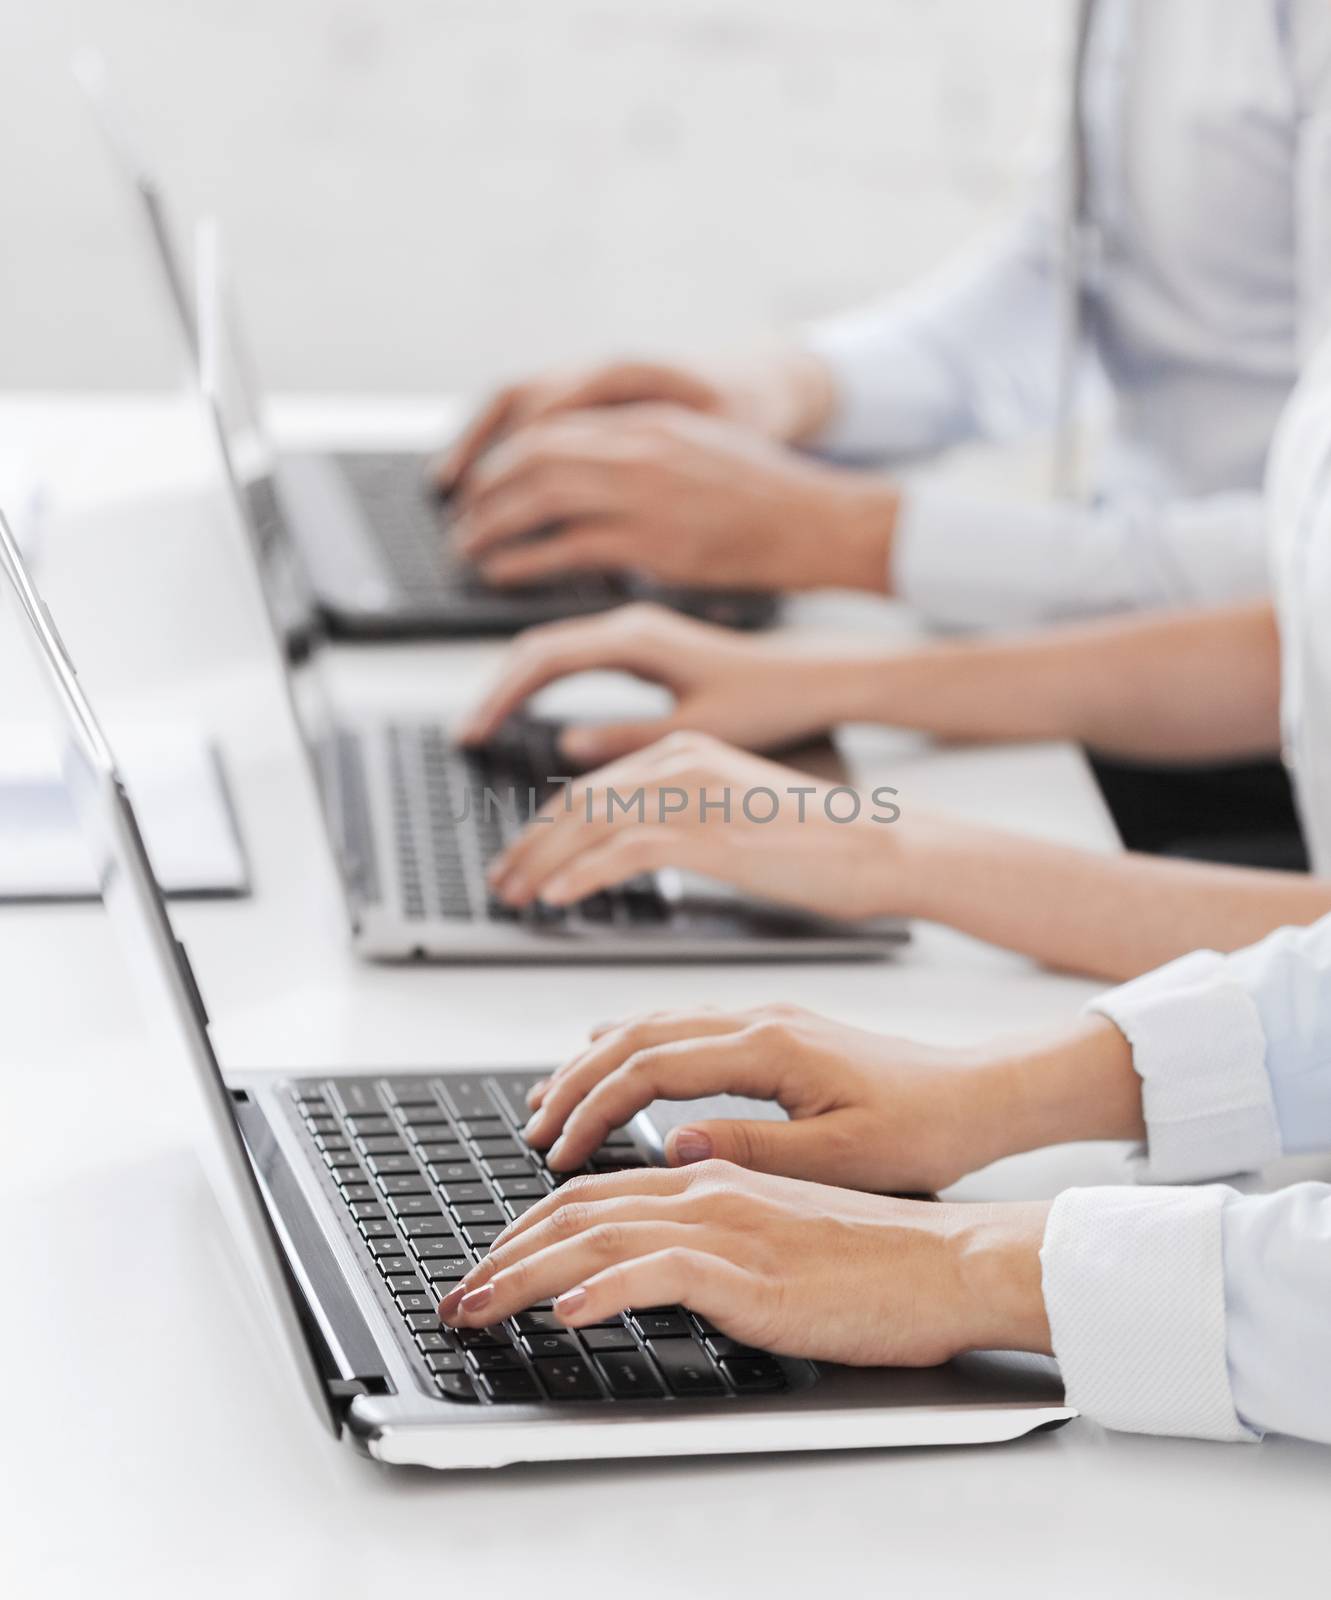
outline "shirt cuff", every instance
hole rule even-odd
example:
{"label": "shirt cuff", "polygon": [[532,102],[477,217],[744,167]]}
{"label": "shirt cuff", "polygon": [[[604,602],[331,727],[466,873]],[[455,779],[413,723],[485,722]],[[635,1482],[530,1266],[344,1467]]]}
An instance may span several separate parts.
{"label": "shirt cuff", "polygon": [[1106,1428],[1238,1442],[1257,1438],[1238,1418],[1231,1389],[1227,1356],[1222,1211],[1233,1190],[1215,1185],[1197,1189],[1147,1188],[1074,1189],[1062,1193],[1051,1207],[1041,1254],[1043,1289],[1054,1353],[1059,1362],[1069,1405]]}
{"label": "shirt cuff", "polygon": [[1282,1154],[1281,1138],[1266,1061],[1266,1041],[1258,1010],[1246,988],[1231,975],[1223,955],[1201,950],[1109,992],[1087,1007],[1111,1020],[1131,1043],[1134,1068],[1140,1077],[1148,1143],[1138,1173],[1149,1181],[1179,1183],[1260,1168]]}
{"label": "shirt cuff", "polygon": [[818,434],[801,442],[805,450],[834,460],[861,465],[898,465],[933,454],[973,432],[961,382],[927,337],[913,327],[907,315],[872,309],[821,322],[803,331],[802,346],[825,364],[832,377],[836,399],[833,414]]}

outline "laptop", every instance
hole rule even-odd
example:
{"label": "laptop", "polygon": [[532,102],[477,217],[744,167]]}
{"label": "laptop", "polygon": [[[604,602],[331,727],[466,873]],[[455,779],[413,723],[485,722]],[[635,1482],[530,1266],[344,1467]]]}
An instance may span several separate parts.
{"label": "laptop", "polygon": [[[311,599],[327,629],[349,640],[512,633],[542,622],[603,611],[633,600],[649,599],[721,625],[760,628],[774,621],[778,604],[772,595],[745,591],[667,587],[633,574],[580,574],[535,586],[507,589],[492,586],[458,553],[449,535],[451,508],[427,484],[428,457],[421,452],[364,450],[347,452],[283,454],[275,458],[274,485],[291,538],[308,573]],[[188,351],[198,351],[189,278],[158,181],[139,153],[99,57],[85,51],[72,66],[120,172],[130,184],[144,217],[172,321]],[[265,407],[247,342],[233,316],[228,336],[236,346],[233,363],[244,386],[245,407],[258,426]]]}
{"label": "laptop", "polygon": [[[60,639],[0,516],[0,614],[34,646],[43,699],[63,751],[63,770],[102,893],[159,1036],[162,1078],[152,1092],[190,1128],[265,1310],[265,1325],[325,1430],[381,1462],[447,1468],[492,1467],[521,1461],[996,1442],[1061,1424],[1072,1417],[1050,1363],[1027,1357],[976,1355],[928,1372],[842,1368],[743,1348],[682,1306],[644,1308],[574,1333],[561,1328],[542,1304],[494,1329],[454,1332],[437,1323],[436,1302],[485,1251],[500,1227],[558,1182],[520,1137],[526,1090],[541,1071],[339,1072],[227,1078],[212,1047],[204,1001],[152,871],[118,768]],[[612,1133],[591,1164],[600,1171],[642,1165],[650,1159],[627,1128]]]}
{"label": "laptop", "polygon": [[206,219],[197,230],[196,263],[201,396],[246,552],[263,597],[298,731],[315,775],[334,861],[343,882],[355,949],[369,958],[468,960],[707,960],[872,958],[895,950],[907,933],[900,919],[842,923],[763,903],[673,872],[650,873],[563,910],[538,905],[515,912],[488,894],[484,873],[491,860],[572,777],[558,751],[558,725],[528,716],[515,717],[485,750],[461,749],[441,721],[424,721],[400,707],[347,714],[328,685],[331,643],[308,599],[308,579],[275,483],[273,453],[242,400],[224,333],[229,303],[216,226]]}

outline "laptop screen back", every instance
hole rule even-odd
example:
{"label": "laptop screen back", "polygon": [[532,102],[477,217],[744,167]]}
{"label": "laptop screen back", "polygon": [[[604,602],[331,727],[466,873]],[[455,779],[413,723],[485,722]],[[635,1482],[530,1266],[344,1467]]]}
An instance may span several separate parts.
{"label": "laptop screen back", "polygon": [[49,730],[61,755],[61,769],[106,909],[124,950],[158,1043],[157,1058],[165,1069],[161,1089],[200,1154],[246,1264],[275,1323],[298,1378],[333,1433],[340,1425],[321,1377],[319,1361],[302,1322],[288,1268],[234,1114],[232,1099],[213,1052],[200,997],[184,950],[177,940],[116,764],[55,627],[34,586],[7,523],[0,514],[0,623],[9,635],[22,634],[31,650],[13,652],[13,682],[7,683],[7,699]]}
{"label": "laptop screen back", "polygon": [[300,554],[287,526],[276,471],[276,456],[265,430],[251,413],[236,364],[234,343],[229,339],[230,301],[218,228],[207,219],[197,229],[197,323],[200,335],[199,391],[232,504],[234,525],[242,537],[245,561],[255,577],[287,691],[291,712],[316,788],[328,848],[345,889],[357,880],[359,868],[346,858],[337,821],[338,795],[333,777],[338,720],[328,688],[324,659],[329,643],[316,607]]}
{"label": "laptop screen back", "polygon": [[83,50],[71,61],[71,71],[87,103],[116,168],[133,193],[135,204],[141,213],[173,321],[191,369],[197,367],[197,333],[189,273],[178,240],[171,227],[161,189],[145,159],[137,139],[132,134],[125,107],[116,99],[104,61],[94,50]]}

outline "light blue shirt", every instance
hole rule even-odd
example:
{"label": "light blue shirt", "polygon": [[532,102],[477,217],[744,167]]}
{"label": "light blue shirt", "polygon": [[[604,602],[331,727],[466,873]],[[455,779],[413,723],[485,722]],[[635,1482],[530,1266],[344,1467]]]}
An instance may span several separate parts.
{"label": "light blue shirt", "polygon": [[[1114,1021],[1132,1044],[1149,1137],[1140,1170],[1150,1189],[1074,1191],[1057,1203],[1046,1245],[1046,1293],[1055,1340],[1075,1403],[1114,1426],[1232,1439],[1281,1430],[1331,1442],[1331,1186],[1306,1183],[1269,1196],[1244,1196],[1219,1184],[1196,1190],[1162,1188],[1260,1168],[1282,1155],[1331,1151],[1331,924],[1331,917],[1308,928],[1286,929],[1235,955],[1197,952],[1102,997],[1093,1007]],[[1267,483],[1271,570],[1281,624],[1282,711],[1287,753],[1316,870],[1331,876],[1331,345],[1330,338],[1312,360],[1278,428]],[[1143,1385],[1145,1367],[1159,1380]]]}
{"label": "light blue shirt", "polygon": [[1264,1165],[1282,1155],[1331,1151],[1331,917],[1308,928],[1284,929],[1239,954],[1199,951],[1101,997],[1092,1007],[1113,1020],[1132,1044],[1148,1134],[1141,1170],[1152,1186],[1132,1190],[1073,1190],[1056,1202],[1044,1250],[1045,1290],[1054,1342],[1073,1404],[1113,1427],[1235,1440],[1283,1431],[1331,1443],[1331,1185],[1305,1182],[1269,1195],[1245,1196],[1230,1187],[1164,1188]]}
{"label": "light blue shirt", "polygon": [[[897,591],[936,621],[959,626],[1002,625],[1178,603],[1223,603],[1267,593],[1262,478],[1272,432],[1304,361],[1320,337],[1331,305],[1331,3],[1310,0],[1095,0],[1083,78],[1087,209],[1094,249],[1082,279],[1089,352],[1109,382],[1114,400],[1093,503],[995,502],[938,482],[914,485],[904,499],[893,558]],[[1052,180],[1009,229],[915,290],[815,327],[807,339],[832,369],[839,405],[817,448],[855,462],[898,463],[975,439],[1008,439],[1055,422],[1064,262],[1058,185]]]}

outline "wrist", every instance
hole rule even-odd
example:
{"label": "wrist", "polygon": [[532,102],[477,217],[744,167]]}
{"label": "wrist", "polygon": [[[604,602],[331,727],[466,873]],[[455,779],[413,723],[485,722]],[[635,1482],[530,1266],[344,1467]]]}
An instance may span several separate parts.
{"label": "wrist", "polygon": [[1043,1296],[1040,1254],[1051,1202],[1034,1202],[949,1206],[945,1233],[956,1302],[953,1324],[954,1353],[970,1350],[1007,1350],[1051,1354],[1051,1337]]}
{"label": "wrist", "polygon": [[1121,1032],[1103,1016],[1087,1015],[1046,1043],[1005,1051],[988,1070],[990,1110],[1004,1146],[994,1157],[1075,1141],[1140,1139],[1145,1136],[1140,1079],[1134,1068],[1131,1046]]}
{"label": "wrist", "polygon": [[858,589],[886,595],[900,492],[891,481],[788,456],[774,486],[773,504],[765,511],[764,534],[772,581],[779,587],[796,591],[824,588]]}

